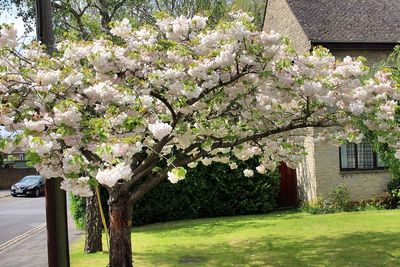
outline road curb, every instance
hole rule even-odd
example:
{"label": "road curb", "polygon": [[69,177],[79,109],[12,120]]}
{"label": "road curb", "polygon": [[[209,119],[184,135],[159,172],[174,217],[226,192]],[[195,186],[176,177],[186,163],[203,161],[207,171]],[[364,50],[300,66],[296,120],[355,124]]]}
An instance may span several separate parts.
{"label": "road curb", "polygon": [[0,199],[12,196],[9,194],[8,195],[0,196]]}
{"label": "road curb", "polygon": [[23,240],[33,235],[34,234],[43,230],[46,229],[46,223],[44,223],[40,225],[18,236],[0,245],[0,252],[1,252]]}

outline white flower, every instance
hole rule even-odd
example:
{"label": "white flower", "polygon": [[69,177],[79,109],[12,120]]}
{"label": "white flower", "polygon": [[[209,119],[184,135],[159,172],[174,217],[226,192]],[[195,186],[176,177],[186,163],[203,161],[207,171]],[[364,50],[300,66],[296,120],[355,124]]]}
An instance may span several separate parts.
{"label": "white flower", "polygon": [[253,177],[254,175],[254,171],[250,169],[245,169],[243,172],[243,173],[245,177]]}
{"label": "white flower", "polygon": [[134,143],[136,144],[131,144],[129,147],[129,152],[132,152],[130,153],[135,154],[141,151],[143,147],[143,144],[142,143],[138,141],[139,142]]}
{"label": "white flower", "polygon": [[157,122],[153,124],[149,124],[148,127],[151,132],[156,139],[160,140],[171,133],[172,129],[172,128],[169,124],[161,122]]}
{"label": "white flower", "polygon": [[63,80],[63,84],[64,83],[68,86],[74,85],[75,86],[80,86],[84,77],[82,73],[73,73],[69,75]]}
{"label": "white flower", "polygon": [[180,180],[178,176],[171,172],[168,172],[168,179],[171,183],[175,184],[176,183]]}
{"label": "white flower", "polygon": [[201,160],[203,164],[203,165],[207,166],[211,164],[212,163],[212,159],[211,159],[207,157],[206,157]]}
{"label": "white flower", "polygon": [[202,92],[203,91],[202,88],[196,85],[195,87],[188,89],[183,89],[182,92],[188,99],[198,98]]}
{"label": "white flower", "polygon": [[75,195],[82,197],[89,197],[93,195],[93,193],[90,187],[87,183],[89,179],[89,177],[81,177],[77,179],[64,179],[61,183],[61,189],[62,189]]}
{"label": "white flower", "polygon": [[148,108],[152,106],[153,102],[153,98],[151,96],[147,95],[142,95],[144,96],[140,96],[140,102],[143,107]]}
{"label": "white flower", "polygon": [[13,153],[16,148],[15,144],[14,143],[10,141],[11,142],[7,142],[2,150],[2,152],[6,154],[10,154]]}
{"label": "white flower", "polygon": [[188,166],[190,168],[194,168],[198,165],[198,161],[194,161],[194,162],[189,163]]}
{"label": "white flower", "polygon": [[81,156],[79,151],[77,149],[73,148],[68,148],[63,151],[63,157],[64,155],[63,162],[63,170],[65,174],[72,173],[79,173],[81,169],[81,163],[84,163],[81,161],[76,159],[80,156]]}
{"label": "white flower", "polygon": [[59,125],[63,123],[63,124],[76,128],[78,127],[81,120],[81,114],[78,109],[74,106],[70,106],[65,110],[61,110],[57,108],[53,108],[54,114],[54,122]]}
{"label": "white flower", "polygon": [[128,19],[126,18],[125,18],[121,21],[116,23],[116,24],[110,31],[112,34],[120,37],[126,39],[124,38],[128,38],[131,34],[131,27]]}
{"label": "white flower", "polygon": [[234,162],[234,163],[229,164],[230,169],[233,170],[237,169],[238,167],[237,163]]}
{"label": "white flower", "polygon": [[46,155],[44,154],[49,154],[52,149],[54,144],[52,141],[48,141],[40,139],[38,139],[30,137],[28,145],[30,149],[31,149],[41,156]]}
{"label": "white flower", "polygon": [[193,28],[196,29],[203,29],[207,26],[207,22],[208,18],[207,17],[203,17],[195,15],[192,19]]}
{"label": "white flower", "polygon": [[125,143],[116,143],[111,146],[111,150],[114,157],[119,157],[124,156],[127,152],[129,148],[129,145]]}
{"label": "white flower", "polygon": [[261,174],[265,174],[267,170],[265,166],[265,165],[262,164],[257,167],[256,168],[257,171]]}
{"label": "white flower", "polygon": [[15,48],[18,44],[16,38],[17,40],[17,31],[14,25],[10,26],[8,25],[4,25],[0,30],[0,48],[5,47],[7,46],[11,48]]}
{"label": "white flower", "polygon": [[49,178],[64,177],[64,174],[61,167],[57,165],[56,166],[52,165],[45,164],[41,164],[39,165],[35,165],[36,170],[37,170],[42,177],[49,179]]}
{"label": "white flower", "polygon": [[39,132],[44,131],[46,123],[46,122],[42,120],[37,121],[27,120],[25,117],[24,122],[24,124],[26,128],[32,131],[36,131]]}
{"label": "white flower", "polygon": [[349,107],[349,111],[356,115],[359,115],[363,113],[365,109],[365,105],[361,101],[358,101],[350,103]]}
{"label": "white flower", "polygon": [[187,172],[183,167],[178,167],[171,170],[171,171],[167,173],[168,177],[168,179],[170,182],[175,184],[176,183],[181,180],[185,179],[185,176]]}
{"label": "white flower", "polygon": [[119,102],[123,97],[121,93],[113,87],[113,84],[109,81],[105,81],[107,82],[101,82],[85,89],[83,91],[84,94],[95,102],[97,101],[102,103],[113,102]]}
{"label": "white flower", "polygon": [[36,81],[39,85],[44,86],[50,85],[57,82],[60,76],[60,70],[52,71],[54,70],[49,70],[43,71],[45,70],[40,70],[37,72]]}
{"label": "white flower", "polygon": [[112,187],[116,184],[118,180],[129,180],[131,177],[132,173],[131,168],[128,164],[124,163],[120,163],[115,166],[110,167],[109,169],[99,170],[96,176],[97,181],[102,184]]}

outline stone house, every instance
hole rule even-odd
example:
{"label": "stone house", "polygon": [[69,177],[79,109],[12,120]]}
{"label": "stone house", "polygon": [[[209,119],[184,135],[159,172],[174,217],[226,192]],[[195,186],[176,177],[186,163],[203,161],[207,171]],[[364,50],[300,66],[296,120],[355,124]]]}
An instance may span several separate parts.
{"label": "stone house", "polygon": [[27,161],[25,157],[25,151],[22,149],[18,147],[11,153],[9,154],[3,154],[3,165],[4,167],[23,168],[28,168],[27,163]]}
{"label": "stone house", "polygon": [[[327,48],[338,58],[346,56],[362,56],[368,59],[369,64],[376,64],[387,57],[400,39],[400,0],[351,0],[346,1],[332,0],[268,0],[266,8],[264,26],[265,31],[273,30],[290,38],[298,52],[306,52],[316,46],[323,46]],[[329,144],[315,142],[315,138],[317,129],[310,128],[305,139],[305,146],[308,154],[300,166],[296,169],[297,183],[297,198],[302,201],[315,199],[317,195],[327,196],[332,189],[342,184],[346,185],[353,200],[361,200],[380,195],[387,189],[387,184],[391,178],[382,163],[372,149],[371,145],[365,142],[358,144],[349,143],[339,147]]]}

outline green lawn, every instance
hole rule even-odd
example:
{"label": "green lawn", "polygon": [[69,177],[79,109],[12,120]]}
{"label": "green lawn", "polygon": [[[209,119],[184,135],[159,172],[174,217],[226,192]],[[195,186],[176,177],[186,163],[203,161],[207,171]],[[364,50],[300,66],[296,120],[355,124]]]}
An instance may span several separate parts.
{"label": "green lawn", "polygon": [[[212,267],[227,266],[400,266],[400,210],[378,211],[314,215],[292,212],[280,212],[264,215],[232,217],[183,221],[158,224],[134,228],[132,236],[135,263],[135,267],[150,266],[208,266]],[[71,247],[71,261],[73,267],[105,266],[107,262],[107,254],[99,253],[92,255],[83,255],[82,250],[84,240],[82,239]]]}

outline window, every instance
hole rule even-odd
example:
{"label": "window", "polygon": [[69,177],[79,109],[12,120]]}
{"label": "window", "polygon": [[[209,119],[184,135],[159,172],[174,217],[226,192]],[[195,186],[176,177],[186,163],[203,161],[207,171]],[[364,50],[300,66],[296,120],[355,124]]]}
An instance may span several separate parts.
{"label": "window", "polygon": [[380,169],[384,169],[385,165],[384,164],[376,153],[374,152],[371,143],[363,142],[359,144],[352,143],[348,143],[341,146],[339,150],[340,158],[340,170],[365,170]]}
{"label": "window", "polygon": [[25,159],[25,155],[26,154],[22,153],[17,154],[19,155],[19,159],[20,161],[24,161]]}

